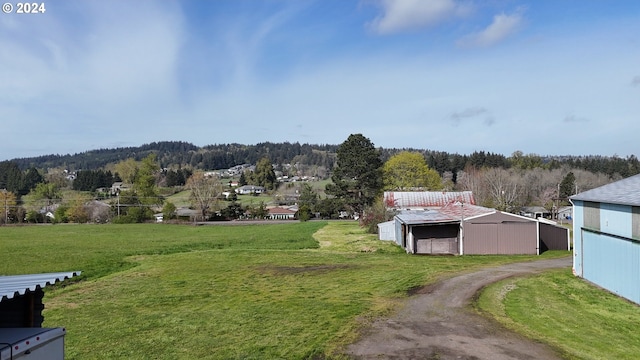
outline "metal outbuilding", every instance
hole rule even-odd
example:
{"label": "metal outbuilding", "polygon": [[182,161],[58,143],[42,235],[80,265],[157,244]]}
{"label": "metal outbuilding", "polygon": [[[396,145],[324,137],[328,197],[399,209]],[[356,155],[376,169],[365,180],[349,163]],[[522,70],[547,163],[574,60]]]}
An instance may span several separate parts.
{"label": "metal outbuilding", "polygon": [[5,360],[31,359],[64,360],[64,337],[67,331],[63,328],[41,328],[44,318],[42,314],[44,307],[43,301],[44,294],[43,289],[47,286],[52,285],[70,278],[80,275],[79,271],[74,272],[66,272],[8,276],[0,276],[0,359]]}
{"label": "metal outbuilding", "polygon": [[396,243],[405,249],[408,253],[419,254],[458,254],[458,238],[460,221],[448,215],[435,210],[429,210],[427,211],[405,211],[394,217],[395,223]]}
{"label": "metal outbuilding", "polygon": [[539,243],[538,222],[534,219],[498,211],[492,213],[478,216],[464,220],[464,231],[463,254],[486,254],[507,255],[524,254],[535,255],[539,254]]}
{"label": "metal outbuilding", "polygon": [[494,254],[508,255],[517,254],[539,254],[547,250],[569,250],[569,230],[546,222],[479,206],[459,203],[451,203],[437,210],[419,211],[404,211],[395,217],[396,229],[396,243],[406,249],[407,253],[420,254],[455,254],[459,255]]}
{"label": "metal outbuilding", "polygon": [[0,276],[0,328],[17,327],[41,327],[44,319],[42,315],[44,291],[44,287],[81,275],[80,271],[74,272],[67,272],[36,274],[7,276]]}
{"label": "metal outbuilding", "polygon": [[377,224],[378,230],[378,234],[379,240],[395,241],[395,221],[391,220],[393,221],[389,221]]}
{"label": "metal outbuilding", "polygon": [[573,270],[576,275],[640,305],[640,174],[574,195],[570,199],[573,204],[574,254]]}

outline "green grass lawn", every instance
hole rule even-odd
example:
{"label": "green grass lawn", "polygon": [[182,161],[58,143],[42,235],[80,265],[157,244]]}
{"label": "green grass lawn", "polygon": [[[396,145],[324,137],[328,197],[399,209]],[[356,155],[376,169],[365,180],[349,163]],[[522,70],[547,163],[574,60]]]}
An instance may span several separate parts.
{"label": "green grass lawn", "polygon": [[191,192],[190,190],[184,190],[167,197],[166,200],[171,202],[172,203],[177,207],[187,207],[191,206],[191,202],[190,198]]}
{"label": "green grass lawn", "polygon": [[498,256],[429,257],[408,255],[392,243],[378,241],[374,235],[366,234],[353,222],[293,222],[284,224],[221,226],[200,226],[157,224],[105,225],[68,225],[13,227],[0,227],[0,275],[83,270],[80,280],[45,290],[45,327],[65,326],[67,330],[66,359],[269,359],[340,358],[339,351],[356,338],[360,329],[373,319],[386,314],[400,303],[409,290],[433,281],[446,274],[537,257],[525,256],[512,257]]}
{"label": "green grass lawn", "polygon": [[569,359],[637,359],[640,352],[640,307],[594,286],[572,275],[570,269],[548,271],[542,275],[529,277],[508,279],[488,286],[481,295],[478,304],[480,310],[493,316],[505,325],[527,336],[543,340],[559,350]]}

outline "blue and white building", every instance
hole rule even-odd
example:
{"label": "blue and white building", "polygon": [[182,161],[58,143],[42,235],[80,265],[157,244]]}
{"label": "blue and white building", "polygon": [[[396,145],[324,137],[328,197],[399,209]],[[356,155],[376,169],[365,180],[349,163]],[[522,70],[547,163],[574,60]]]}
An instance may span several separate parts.
{"label": "blue and white building", "polygon": [[573,204],[574,253],[573,268],[575,274],[597,285],[634,302],[640,304],[640,174],[569,197]]}

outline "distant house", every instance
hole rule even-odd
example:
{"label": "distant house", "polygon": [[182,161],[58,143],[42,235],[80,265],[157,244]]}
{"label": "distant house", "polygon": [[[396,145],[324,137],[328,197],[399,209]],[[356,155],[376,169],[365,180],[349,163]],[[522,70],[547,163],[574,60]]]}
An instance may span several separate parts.
{"label": "distant house", "polygon": [[114,195],[118,195],[121,191],[126,191],[131,190],[132,186],[131,184],[127,184],[123,182],[114,182],[111,187],[111,195],[116,196]]}
{"label": "distant house", "polygon": [[423,191],[407,192],[392,191],[388,192],[384,192],[384,196],[383,201],[386,208],[398,210],[421,210],[436,209],[453,202],[457,202],[466,204],[475,205],[475,200],[471,191],[454,192],[434,191]]}
{"label": "distant house", "polygon": [[573,268],[574,274],[640,305],[640,174],[569,197],[573,205],[574,258]]}
{"label": "distant house", "polygon": [[235,191],[236,193],[241,195],[254,194],[260,194],[264,192],[265,188],[261,186],[251,185],[243,185],[245,186],[238,187]]}
{"label": "distant house", "polygon": [[281,207],[274,207],[268,209],[269,214],[269,218],[273,220],[290,220],[295,219],[295,217],[296,211],[289,209]]}
{"label": "distant house", "polygon": [[557,220],[559,221],[568,220],[572,220],[573,208],[572,206],[564,206],[559,208],[558,212],[558,216]]}
{"label": "distant house", "polygon": [[[176,217],[181,220],[185,220],[194,221],[199,219],[202,215],[202,213],[198,210],[180,207],[181,208],[176,209]],[[203,220],[205,219],[200,219]]]}
{"label": "distant house", "polygon": [[543,207],[541,206],[531,206],[529,207],[523,207],[521,211],[520,210],[520,215],[527,217],[534,218],[551,218],[551,212]]}

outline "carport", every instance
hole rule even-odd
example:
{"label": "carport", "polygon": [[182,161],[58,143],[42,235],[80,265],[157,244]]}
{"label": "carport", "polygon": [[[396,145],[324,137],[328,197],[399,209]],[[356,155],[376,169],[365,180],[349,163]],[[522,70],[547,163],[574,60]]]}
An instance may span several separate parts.
{"label": "carport", "polygon": [[418,254],[459,254],[459,227],[460,222],[441,212],[432,210],[428,211],[407,211],[395,216],[396,231],[396,243],[406,249],[407,253]]}

